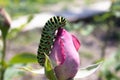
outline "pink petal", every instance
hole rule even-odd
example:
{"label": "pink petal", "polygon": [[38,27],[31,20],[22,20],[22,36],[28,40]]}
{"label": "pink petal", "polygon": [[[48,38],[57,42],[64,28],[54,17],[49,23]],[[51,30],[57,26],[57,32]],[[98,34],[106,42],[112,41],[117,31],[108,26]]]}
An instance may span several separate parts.
{"label": "pink petal", "polygon": [[78,51],[80,47],[80,43],[78,39],[73,35],[72,34],[72,39],[75,47],[77,51]]}
{"label": "pink petal", "polygon": [[64,55],[65,51],[64,53],[64,47],[62,39],[60,38],[61,34],[60,35],[61,31],[60,29],[57,34],[57,36],[52,49],[50,56],[51,60],[52,60],[53,66],[61,65],[65,60],[65,53]]}

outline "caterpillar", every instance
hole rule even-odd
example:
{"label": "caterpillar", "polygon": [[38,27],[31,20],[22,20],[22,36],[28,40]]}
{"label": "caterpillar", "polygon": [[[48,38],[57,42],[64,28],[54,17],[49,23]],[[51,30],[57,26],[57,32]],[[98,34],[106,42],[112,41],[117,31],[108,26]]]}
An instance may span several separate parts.
{"label": "caterpillar", "polygon": [[49,55],[51,50],[54,43],[55,37],[56,37],[55,32],[59,29],[57,28],[64,27],[66,24],[66,19],[60,16],[55,16],[51,18],[45,23],[45,24],[42,30],[42,32],[40,41],[37,53],[37,57],[38,63],[42,66],[44,66],[45,61],[45,57],[44,53],[47,55]]}

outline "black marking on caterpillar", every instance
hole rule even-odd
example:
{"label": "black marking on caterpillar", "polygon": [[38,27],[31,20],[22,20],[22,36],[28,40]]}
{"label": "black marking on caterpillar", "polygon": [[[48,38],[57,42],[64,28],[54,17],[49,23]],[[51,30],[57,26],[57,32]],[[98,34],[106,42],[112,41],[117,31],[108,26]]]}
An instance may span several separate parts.
{"label": "black marking on caterpillar", "polygon": [[45,61],[45,57],[44,53],[48,55],[49,55],[54,42],[55,36],[56,36],[55,33],[57,29],[58,31],[58,28],[63,27],[66,25],[66,19],[60,16],[55,16],[51,18],[46,22],[46,23],[42,31],[40,42],[38,50],[37,54],[38,52],[37,57],[38,61],[41,66],[44,66]]}

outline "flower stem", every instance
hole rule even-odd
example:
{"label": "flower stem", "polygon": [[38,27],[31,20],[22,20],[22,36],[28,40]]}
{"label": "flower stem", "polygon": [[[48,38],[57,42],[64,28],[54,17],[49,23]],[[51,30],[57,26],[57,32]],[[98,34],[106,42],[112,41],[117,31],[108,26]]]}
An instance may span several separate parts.
{"label": "flower stem", "polygon": [[3,38],[3,48],[2,52],[1,65],[1,73],[0,80],[4,80],[5,67],[5,63],[4,65],[5,60],[6,48],[6,39]]}

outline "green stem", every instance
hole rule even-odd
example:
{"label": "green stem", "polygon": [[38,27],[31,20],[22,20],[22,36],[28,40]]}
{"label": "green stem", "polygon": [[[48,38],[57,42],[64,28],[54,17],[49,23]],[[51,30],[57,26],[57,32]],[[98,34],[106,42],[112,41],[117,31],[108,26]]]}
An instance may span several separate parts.
{"label": "green stem", "polygon": [[1,73],[0,80],[4,80],[5,67],[4,61],[5,61],[6,48],[6,39],[3,38],[3,48],[1,61]]}
{"label": "green stem", "polygon": [[101,59],[105,57],[106,51],[108,41],[109,31],[110,33],[110,28],[108,26],[108,29],[106,33],[106,37],[105,35],[106,39],[103,43],[102,47],[101,48]]}

